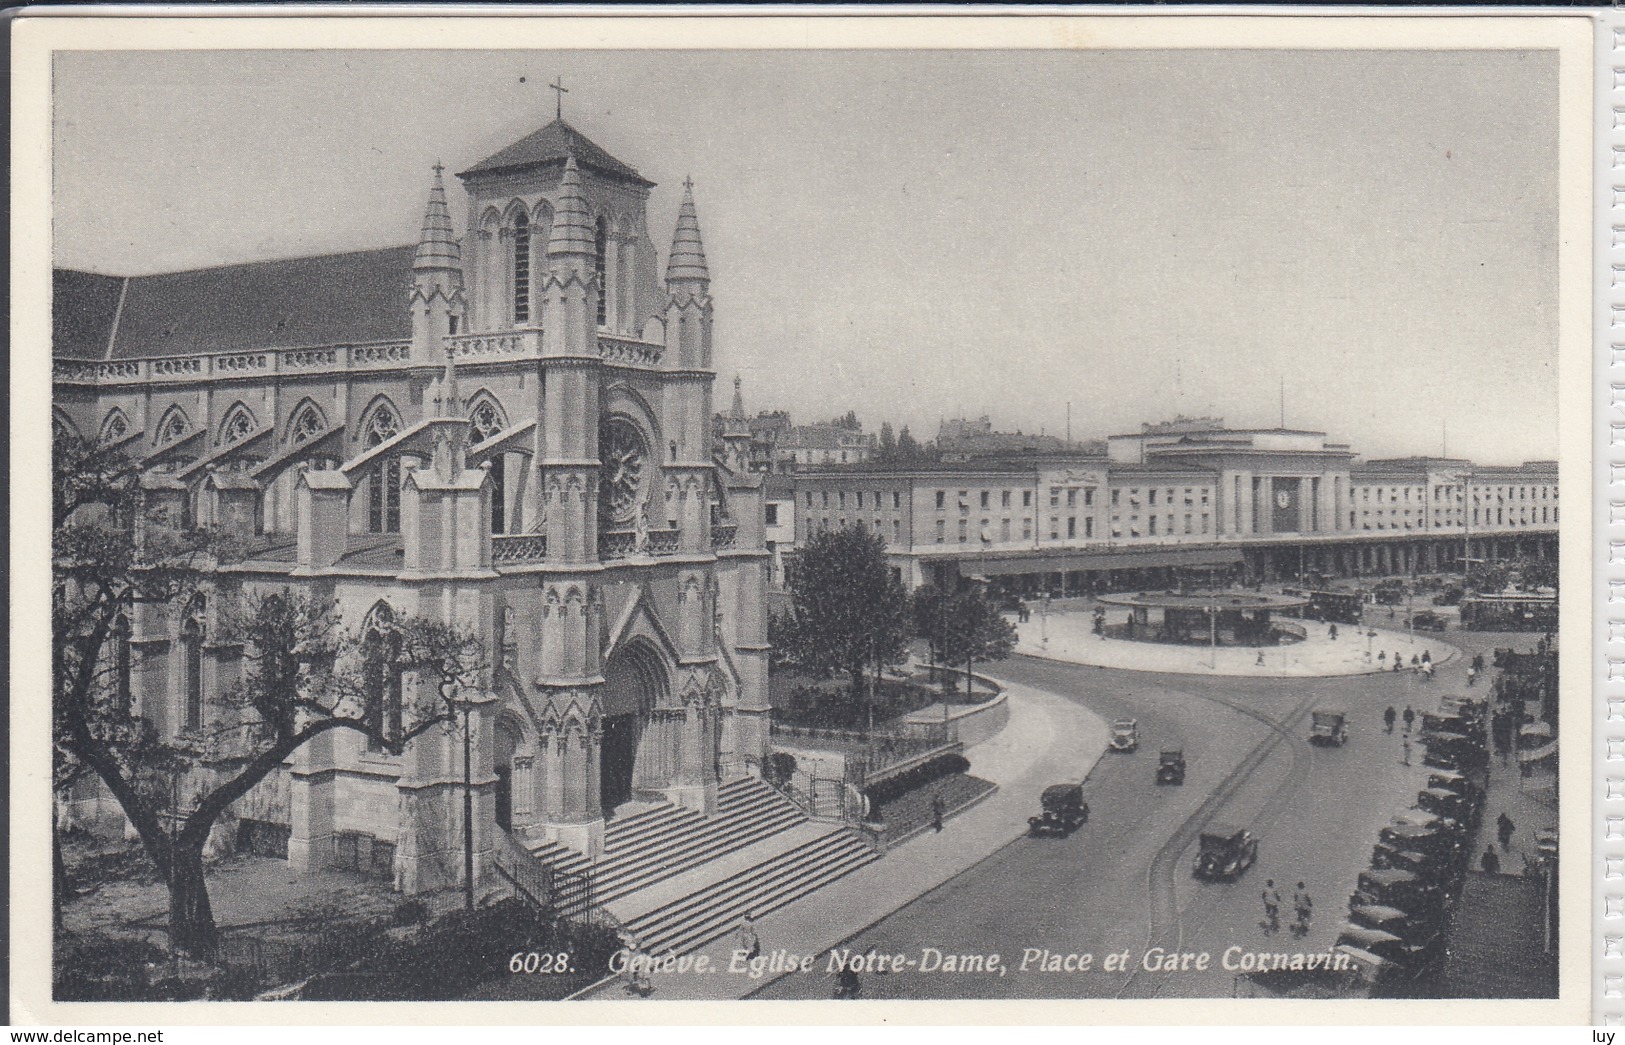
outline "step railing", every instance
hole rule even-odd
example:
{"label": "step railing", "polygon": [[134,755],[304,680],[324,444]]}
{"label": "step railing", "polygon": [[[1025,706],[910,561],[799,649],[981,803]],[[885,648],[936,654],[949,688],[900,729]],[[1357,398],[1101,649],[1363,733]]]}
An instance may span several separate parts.
{"label": "step railing", "polygon": [[585,874],[561,870],[537,858],[507,831],[498,829],[494,832],[495,842],[492,864],[499,877],[507,881],[516,896],[534,908],[568,920],[591,920],[595,907],[594,877],[590,872]]}

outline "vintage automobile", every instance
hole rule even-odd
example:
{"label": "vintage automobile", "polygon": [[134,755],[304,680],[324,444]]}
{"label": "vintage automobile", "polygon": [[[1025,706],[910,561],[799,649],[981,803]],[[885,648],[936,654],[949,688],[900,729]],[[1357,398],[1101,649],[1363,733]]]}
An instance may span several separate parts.
{"label": "vintage automobile", "polygon": [[1452,791],[1466,798],[1470,798],[1479,793],[1479,787],[1471,778],[1464,774],[1456,771],[1440,769],[1434,769],[1428,776],[1428,787]]}
{"label": "vintage automobile", "polygon": [[1459,821],[1413,807],[1393,817],[1392,824],[1419,827],[1443,834],[1459,841],[1466,829]]}
{"label": "vintage automobile", "polygon": [[1413,629],[1421,631],[1444,632],[1447,627],[1447,621],[1445,617],[1431,611],[1421,611],[1411,615],[1410,624]]}
{"label": "vintage automobile", "polygon": [[1345,721],[1345,711],[1322,708],[1313,711],[1309,742],[1321,746],[1343,746],[1347,741],[1347,733]]}
{"label": "vintage automobile", "polygon": [[1258,840],[1250,831],[1228,825],[1211,824],[1199,834],[1199,851],[1193,870],[1195,877],[1207,880],[1233,880],[1246,871],[1257,860]]}
{"label": "vintage automobile", "polygon": [[1178,749],[1162,750],[1159,754],[1159,763],[1156,775],[1156,784],[1183,785],[1186,773],[1186,765],[1182,750]]}
{"label": "vintage automobile", "polygon": [[1461,841],[1453,834],[1441,830],[1410,824],[1396,824],[1382,828],[1379,837],[1379,843],[1400,850],[1410,850],[1440,858],[1455,858],[1460,851]]}
{"label": "vintage automobile", "polygon": [[1137,719],[1118,719],[1113,724],[1109,744],[1110,750],[1118,752],[1132,752],[1137,749],[1139,742]]}
{"label": "vintage automobile", "polygon": [[1423,811],[1439,816],[1455,820],[1471,828],[1474,824],[1478,808],[1477,803],[1470,798],[1452,790],[1436,787],[1428,787],[1419,791],[1416,806]]}
{"label": "vintage automobile", "polygon": [[1397,868],[1383,869],[1373,868],[1360,873],[1352,903],[1389,906],[1416,913],[1434,910],[1438,908],[1438,890],[1433,884],[1412,872]]}
{"label": "vintage automobile", "polygon": [[1082,797],[1082,789],[1080,784],[1061,784],[1047,787],[1041,795],[1042,814],[1029,818],[1029,834],[1033,836],[1056,835],[1065,837],[1088,820],[1088,808]]}
{"label": "vintage automobile", "polygon": [[1396,845],[1390,842],[1379,842],[1374,846],[1371,861],[1371,869],[1397,869],[1411,872],[1423,880],[1442,885],[1450,875],[1453,861],[1450,854],[1418,850]]}
{"label": "vintage automobile", "polygon": [[1390,932],[1351,924],[1344,924],[1335,946],[1348,946],[1358,948],[1400,966],[1413,975],[1419,974],[1434,964],[1438,957],[1437,949],[1432,942],[1412,943]]}
{"label": "vintage automobile", "polygon": [[1447,733],[1430,733],[1420,738],[1427,749],[1422,762],[1426,767],[1454,770],[1460,772],[1483,768],[1488,763],[1489,755],[1482,742],[1461,734]]}
{"label": "vintage automobile", "polygon": [[1372,904],[1353,904],[1350,908],[1350,924],[1369,929],[1390,933],[1409,943],[1431,940],[1437,930],[1437,916],[1431,913],[1418,915],[1388,905]]}

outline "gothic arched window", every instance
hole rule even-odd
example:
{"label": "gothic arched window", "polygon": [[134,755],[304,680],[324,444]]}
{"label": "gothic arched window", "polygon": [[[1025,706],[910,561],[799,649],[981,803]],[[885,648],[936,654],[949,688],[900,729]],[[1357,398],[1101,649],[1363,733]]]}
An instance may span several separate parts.
{"label": "gothic arched window", "polygon": [[115,407],[108,414],[103,423],[101,435],[101,441],[105,444],[113,443],[122,439],[128,434],[129,428],[128,419],[121,409]]}
{"label": "gothic arched window", "polygon": [[521,214],[515,216],[513,228],[513,285],[512,290],[514,323],[519,324],[528,323],[530,316],[530,276],[531,232],[529,221],[525,215]]}
{"label": "gothic arched window", "polygon": [[607,228],[605,219],[601,215],[595,222],[595,271],[598,287],[596,322],[598,326],[604,326],[607,319],[607,300],[609,291],[606,282],[606,264]]}
{"label": "gothic arched window", "polygon": [[[498,405],[488,398],[476,398],[475,404],[470,412],[470,444],[478,444],[501,432],[506,426]],[[492,485],[490,526],[492,534],[506,533],[505,454],[498,453],[491,456],[490,476]]]}
{"label": "gothic arched window", "polygon": [[199,729],[203,723],[203,647],[206,631],[206,599],[199,594],[190,602],[182,624],[180,638],[182,651],[183,693],[184,702],[182,724],[185,729]]}
{"label": "gothic arched window", "polygon": [[[394,615],[387,605],[380,603],[370,616],[363,640],[364,705],[363,718],[372,729],[389,737],[399,737],[403,724],[403,690],[400,663],[402,640],[394,625]],[[368,750],[382,750],[382,744],[374,737],[368,737]]]}
{"label": "gothic arched window", "polygon": [[114,684],[116,703],[122,714],[129,715],[133,709],[132,677],[133,673],[133,655],[131,639],[131,626],[128,618],[122,611],[115,620],[113,630],[113,656]]}
{"label": "gothic arched window", "polygon": [[220,429],[218,446],[237,442],[254,431],[257,424],[251,412],[241,404],[237,404],[228,413]]}
{"label": "gothic arched window", "polygon": [[296,444],[305,442],[321,432],[327,427],[325,418],[318,407],[308,401],[296,411],[290,426],[288,438],[289,442]]}
{"label": "gothic arched window", "polygon": [[192,428],[185,412],[180,407],[176,406],[171,408],[161,417],[156,434],[156,444],[161,445],[173,442],[186,434]]}
{"label": "gothic arched window", "polygon": [[[367,531],[374,533],[394,533],[400,530],[400,459],[398,455],[389,455],[373,464],[367,478]],[[363,428],[363,445],[369,448],[380,445],[400,432],[399,420],[393,409],[386,403],[378,406],[369,416]]]}

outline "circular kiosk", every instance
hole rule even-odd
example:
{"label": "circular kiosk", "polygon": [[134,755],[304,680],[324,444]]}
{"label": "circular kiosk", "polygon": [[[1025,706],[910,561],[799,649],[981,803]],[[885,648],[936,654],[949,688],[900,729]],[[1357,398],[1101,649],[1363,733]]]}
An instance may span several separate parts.
{"label": "circular kiosk", "polygon": [[1184,593],[1139,593],[1097,595],[1097,601],[1105,606],[1125,608],[1130,612],[1125,620],[1110,623],[1097,611],[1097,631],[1111,638],[1167,644],[1257,647],[1275,646],[1303,641],[1307,633],[1300,622],[1272,620],[1273,613],[1303,608],[1309,603],[1308,597],[1247,592]]}

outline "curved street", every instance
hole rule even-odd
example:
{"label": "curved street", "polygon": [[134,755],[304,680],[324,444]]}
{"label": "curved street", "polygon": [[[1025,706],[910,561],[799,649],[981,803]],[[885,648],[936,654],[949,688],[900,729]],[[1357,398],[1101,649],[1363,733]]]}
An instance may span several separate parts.
{"label": "curved street", "polygon": [[[1359,871],[1366,867],[1379,829],[1412,803],[1425,778],[1417,745],[1409,768],[1403,765],[1402,735],[1383,732],[1384,708],[1431,710],[1442,696],[1465,691],[1465,666],[1471,655],[1501,645],[1528,646],[1531,637],[1453,631],[1448,638],[1469,656],[1451,658],[1431,683],[1411,673],[1284,679],[1175,675],[1113,670],[1018,656],[987,669],[1002,680],[1060,695],[1106,718],[1136,717],[1143,741],[1134,754],[1106,753],[1085,784],[1092,820],[1068,839],[1020,838],[856,936],[845,946],[918,956],[924,946],[950,954],[1001,954],[1005,974],[902,971],[862,976],[862,997],[1230,997],[1236,973],[1219,967],[1226,948],[1273,952],[1322,951],[1334,941]],[[1190,875],[1198,831],[1211,821],[1247,827],[1261,838],[1258,863],[1233,884],[1203,884]],[[1314,900],[1316,915],[1305,938],[1263,931],[1260,895],[1266,879],[1273,879],[1284,900],[1283,924],[1290,922],[1292,889],[1302,879]],[[834,978],[823,969],[777,979],[752,996],[765,998],[829,998]],[[1319,706],[1347,711],[1350,742],[1339,749],[1307,744],[1309,714]],[[1208,967],[1171,973],[1146,971],[1141,958],[1152,948],[1210,954]],[[1189,771],[1184,786],[1159,786],[1153,781],[1159,750],[1183,748]],[[1040,972],[1044,952],[1095,955],[1087,972]],[[1127,952],[1128,972],[1103,969],[1106,955]],[[1429,636],[1437,661],[1447,643]]]}

